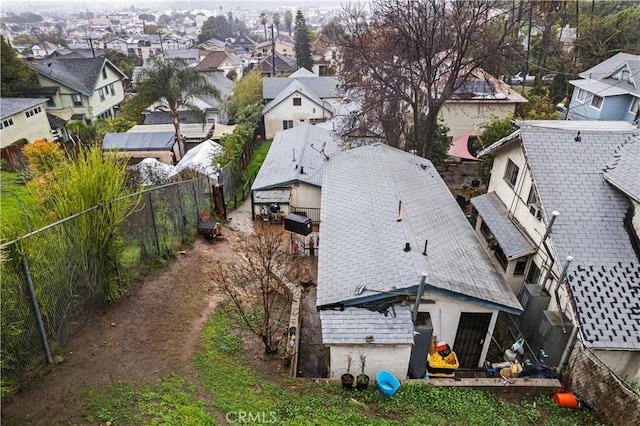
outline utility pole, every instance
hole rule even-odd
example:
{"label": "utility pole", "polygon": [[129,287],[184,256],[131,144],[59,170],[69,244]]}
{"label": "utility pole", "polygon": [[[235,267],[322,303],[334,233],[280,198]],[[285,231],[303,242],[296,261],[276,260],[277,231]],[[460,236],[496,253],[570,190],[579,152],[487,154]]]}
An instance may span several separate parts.
{"label": "utility pole", "polygon": [[271,76],[275,77],[276,76],[275,59],[275,49],[274,30],[274,26],[275,25],[271,24],[271,30],[272,50],[272,65],[273,75]]}
{"label": "utility pole", "polygon": [[94,47],[92,42],[92,38],[90,36],[88,37],[87,38],[89,42],[92,53],[93,58],[97,57],[95,56],[95,52]]}

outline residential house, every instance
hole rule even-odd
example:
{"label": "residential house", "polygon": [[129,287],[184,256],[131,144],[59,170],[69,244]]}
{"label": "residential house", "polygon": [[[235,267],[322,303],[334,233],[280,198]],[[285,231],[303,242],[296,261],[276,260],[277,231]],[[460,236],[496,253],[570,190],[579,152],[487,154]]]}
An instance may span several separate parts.
{"label": "residential house", "polygon": [[233,75],[237,78],[242,78],[243,74],[243,68],[241,59],[233,53],[229,53],[225,51],[212,51],[207,53],[200,63],[196,67],[197,70],[204,73],[221,73],[225,76]]}
{"label": "residential house", "polygon": [[271,55],[274,45],[275,47],[275,52],[287,57],[295,57],[294,45],[293,41],[284,40],[277,38],[272,42],[271,40],[267,40],[263,42],[256,45],[255,50],[255,55],[259,58]]}
{"label": "residential house", "polygon": [[568,358],[574,339],[578,338],[618,375],[631,381],[640,380],[640,334],[638,330],[640,303],[640,264],[638,256],[640,181],[640,136],[637,128],[627,122],[587,121],[517,121],[518,130],[482,151],[478,155],[495,155],[487,193],[470,200],[477,211],[475,230],[494,260],[495,267],[509,283],[513,294],[518,295],[525,310],[519,322],[519,333],[528,340],[533,350],[547,355],[547,364],[561,366]]}
{"label": "residential house", "polygon": [[252,210],[255,218],[259,218],[264,209],[275,203],[280,207],[279,214],[284,215],[291,213],[303,214],[312,219],[312,223],[318,223],[320,219],[320,205],[322,178],[322,169],[327,159],[339,151],[339,141],[330,130],[324,129],[309,124],[306,124],[278,132],[260,169],[251,188],[252,194]]}
{"label": "residential house", "polygon": [[255,53],[255,47],[258,43],[244,33],[237,38],[227,43],[227,47],[231,48],[237,52],[247,52],[252,54]]}
{"label": "residential house", "polygon": [[640,124],[640,55],[636,55],[624,53],[619,53],[578,75],[582,78],[578,80],[571,80],[570,84],[574,87],[567,113],[567,120],[621,120],[631,123]]}
{"label": "residential house", "polygon": [[162,35],[153,35],[140,34],[136,35],[133,35],[128,38],[126,42],[127,48],[127,54],[136,55],[145,61],[149,58],[163,53],[165,47],[163,43]]}
{"label": "residential house", "polygon": [[[346,354],[365,354],[369,376],[386,369],[400,379],[407,377],[410,365],[414,366],[411,376],[420,379],[425,373],[427,351],[412,350],[413,343],[421,340],[425,349],[433,336],[448,343],[456,353],[462,368],[476,368],[483,366],[499,311],[519,314],[521,305],[495,269],[454,198],[430,161],[384,144],[374,144],[351,149],[330,157],[323,168],[320,237],[322,244],[318,258],[317,308],[320,314],[323,343],[330,347],[330,377],[338,377],[346,372]],[[423,294],[416,297],[421,283],[425,286]],[[415,310],[415,298],[420,302]],[[414,331],[419,333],[414,340]]]}
{"label": "residential house", "polygon": [[[265,56],[258,60],[257,65],[263,76],[271,77],[286,73],[293,73],[296,69],[296,63],[295,59],[276,52],[277,54]],[[275,70],[273,65],[275,62]]]}
{"label": "residential house", "polygon": [[223,41],[216,38],[211,38],[202,43],[199,44],[197,48],[210,51],[224,51],[226,48],[226,43]]}
{"label": "residential house", "polygon": [[339,80],[335,77],[319,77],[305,69],[301,69],[287,77],[271,77],[263,78],[263,98],[266,104],[263,110],[265,129],[265,137],[269,139],[273,138],[276,132],[306,123],[314,124],[328,120],[332,118],[336,107],[340,104],[342,98],[339,91]]}
{"label": "residential house", "polygon": [[165,50],[163,56],[165,60],[171,60],[178,59],[182,60],[186,63],[191,66],[195,66],[203,60],[207,53],[206,51],[202,51],[198,49],[175,49],[173,50]]}
{"label": "residential house", "polygon": [[105,58],[69,58],[61,57],[35,61],[33,65],[37,72],[40,88],[34,91],[39,95],[47,98],[46,108],[48,112],[65,120],[76,119],[92,122],[97,119],[114,117],[124,98],[124,90],[122,80],[128,77],[121,70]]}
{"label": "residential house", "polygon": [[122,38],[116,37],[110,37],[102,41],[103,47],[106,50],[116,51],[121,52],[125,54],[129,53],[127,44],[127,40]]}
{"label": "residential house", "polygon": [[448,135],[454,140],[464,137],[475,139],[480,132],[480,127],[494,116],[500,118],[505,118],[513,115],[516,107],[519,103],[526,103],[527,101],[521,94],[515,91],[506,83],[499,80],[480,69],[476,69],[464,82],[460,82],[459,87],[450,98],[444,104],[439,115],[449,129]]}
{"label": "residential house", "polygon": [[[205,115],[206,123],[228,123],[228,117],[225,109],[223,105],[224,100],[230,96],[233,88],[233,82],[221,73],[217,72],[215,73],[206,73],[204,76],[208,83],[217,88],[220,94],[219,98],[209,95],[200,95],[192,97],[191,102],[199,108]],[[144,124],[173,124],[171,112],[165,109],[161,103],[155,103],[142,112],[145,116]],[[193,115],[189,110],[184,110],[179,113],[181,123],[188,124],[201,123],[201,120]]]}
{"label": "residential house", "polygon": [[63,48],[61,46],[52,44],[51,42],[44,41],[31,47],[31,51],[35,59],[43,58],[48,56],[58,50]]}
{"label": "residential house", "polygon": [[314,74],[322,76],[325,75],[331,75],[335,74],[338,68],[339,60],[339,49],[322,33],[312,44],[311,49],[312,47],[313,63],[314,61],[313,70]]}
{"label": "residential house", "polygon": [[20,170],[26,166],[26,162],[21,151],[24,144],[32,142],[36,139],[51,139],[51,132],[45,109],[46,98],[3,98],[0,103],[0,146],[2,158],[6,163],[8,170]]}

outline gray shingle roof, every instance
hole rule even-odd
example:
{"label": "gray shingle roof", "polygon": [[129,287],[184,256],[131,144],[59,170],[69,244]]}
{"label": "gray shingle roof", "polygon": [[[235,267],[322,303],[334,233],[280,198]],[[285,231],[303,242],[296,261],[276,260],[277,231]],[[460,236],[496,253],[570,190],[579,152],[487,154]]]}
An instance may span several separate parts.
{"label": "gray shingle roof", "polygon": [[297,80],[293,80],[290,84],[279,93],[274,99],[264,106],[262,113],[265,114],[285,100],[294,93],[297,93],[309,99],[320,107],[325,109],[332,114],[334,111],[332,106],[328,102],[324,101],[316,94],[301,82]]}
{"label": "gray shingle roof", "polygon": [[604,178],[610,183],[625,193],[640,204],[640,138],[621,147],[615,154],[613,163],[605,169]]}
{"label": "gray shingle roof", "polygon": [[[319,312],[322,326],[322,340],[324,344],[336,345],[343,344],[369,344],[364,340],[368,336],[373,336],[373,344],[414,344],[413,325],[409,306],[396,305],[388,311],[388,315],[362,308],[348,307],[343,311],[325,310]],[[395,316],[392,315],[395,310]]]}
{"label": "gray shingle roof", "polygon": [[640,351],[640,267],[637,262],[621,263],[611,266],[586,266],[578,265],[568,276],[570,288],[573,295],[582,332],[584,338],[592,348],[620,349]]}
{"label": "gray shingle roof", "polygon": [[102,71],[103,66],[110,66],[125,79],[126,75],[105,58],[69,58],[61,57],[59,58],[50,58],[43,60],[34,61],[33,66],[42,75],[89,96],[93,93]]}
{"label": "gray shingle roof", "polygon": [[40,104],[46,102],[46,99],[40,98],[7,98],[3,97],[0,102],[0,118],[4,119],[5,118],[26,110]]}
{"label": "gray shingle roof", "polygon": [[627,61],[640,61],[640,55],[629,54],[621,52],[613,56],[589,69],[579,74],[582,78],[600,79],[605,78]]}
{"label": "gray shingle roof", "polygon": [[339,91],[340,81],[337,77],[329,76],[315,77],[294,77],[292,75],[288,77],[269,77],[263,78],[263,99],[269,100],[273,99],[290,84],[293,79],[298,80],[310,89],[322,99],[331,98],[337,98],[341,96]]}
{"label": "gray shingle roof", "polygon": [[509,219],[508,211],[506,207],[494,192],[491,192],[471,199],[471,203],[477,210],[504,252],[509,259],[515,259],[536,252],[536,247],[524,231]]}
{"label": "gray shingle roof", "polygon": [[[315,149],[320,150],[325,144],[325,154],[330,157],[339,151],[339,140],[335,138],[330,130],[324,129],[308,124],[304,124],[277,133],[273,141],[263,164],[260,169],[252,186],[252,190],[263,190],[287,186],[294,182],[302,182],[318,187],[322,185],[323,174],[322,169],[327,162],[322,154]],[[299,173],[303,170],[304,174]]]}
{"label": "gray shingle roof", "polygon": [[102,145],[102,150],[112,150],[116,149],[122,151],[162,151],[171,150],[175,142],[175,132],[155,132],[143,133],[106,133]]}
{"label": "gray shingle roof", "polygon": [[627,198],[603,179],[604,169],[620,146],[638,140],[638,130],[618,132],[581,131],[581,142],[575,142],[576,131],[522,127],[520,131],[524,149],[543,210],[547,218],[554,209],[561,214],[555,222],[552,237],[553,244],[556,250],[557,259],[564,259],[569,255],[574,257],[577,264],[613,265],[620,261],[636,260],[636,255],[630,243],[630,237],[624,226],[625,216],[629,206]]}
{"label": "gray shingle roof", "polygon": [[[575,141],[575,131],[547,129],[523,128],[521,132],[524,148],[544,212],[558,210],[561,214],[555,222],[551,237],[557,260],[569,255],[574,257],[576,266],[569,269],[569,285],[584,336],[589,346],[599,348],[640,350],[640,313],[638,305],[640,284],[638,269],[638,258],[631,243],[633,237],[625,226],[625,217],[629,209],[627,196],[605,181],[606,176],[619,178],[618,183],[633,183],[633,172],[638,176],[638,169],[626,164],[628,154],[633,158],[640,140],[640,131],[636,129],[624,132],[582,131],[580,142]],[[615,154],[621,156],[612,162]],[[634,160],[637,166],[638,158],[636,153]]]}
{"label": "gray shingle roof", "polygon": [[[317,306],[343,303],[352,304],[362,300],[362,296],[355,296],[357,286],[364,285],[370,290],[386,291],[408,289],[417,286],[423,271],[429,272],[427,283],[431,289],[516,313],[521,309],[520,304],[495,269],[462,211],[431,163],[427,160],[382,144],[376,144],[348,150],[332,157],[325,165],[322,193],[321,214],[321,236],[322,246],[318,266],[318,287]],[[399,201],[402,201],[401,221],[396,221]],[[421,253],[428,239],[427,257]],[[407,242],[412,248],[408,253],[403,250]]]}

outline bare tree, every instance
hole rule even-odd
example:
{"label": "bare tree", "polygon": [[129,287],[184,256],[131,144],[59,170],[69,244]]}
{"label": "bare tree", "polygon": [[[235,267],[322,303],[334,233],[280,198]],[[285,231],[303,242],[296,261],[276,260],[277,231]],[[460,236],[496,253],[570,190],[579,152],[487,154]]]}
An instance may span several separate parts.
{"label": "bare tree", "polygon": [[225,269],[221,267],[219,276],[213,277],[219,289],[230,297],[235,312],[248,331],[260,338],[264,345],[266,353],[277,353],[282,339],[287,333],[291,294],[285,283],[288,275],[293,271],[292,263],[288,254],[279,229],[260,222],[256,226],[254,234],[246,238],[242,243],[242,256],[239,262]]}
{"label": "bare tree", "polygon": [[[519,17],[523,9],[513,1],[472,0],[466,1],[427,0],[371,0],[369,11],[361,4],[346,6],[342,18],[343,28],[331,38],[342,50],[344,59],[342,74],[346,93],[359,93],[362,102],[379,102],[378,112],[391,112],[396,99],[409,106],[412,124],[418,123],[421,113],[425,116],[426,124],[424,132],[413,132],[413,140],[408,140],[404,148],[413,148],[422,156],[429,158],[438,123],[438,116],[443,105],[477,69],[493,63],[510,51],[521,21]],[[404,108],[395,108],[400,120]],[[377,111],[369,105],[363,105],[365,110]],[[376,90],[379,96],[370,96],[371,90]]]}

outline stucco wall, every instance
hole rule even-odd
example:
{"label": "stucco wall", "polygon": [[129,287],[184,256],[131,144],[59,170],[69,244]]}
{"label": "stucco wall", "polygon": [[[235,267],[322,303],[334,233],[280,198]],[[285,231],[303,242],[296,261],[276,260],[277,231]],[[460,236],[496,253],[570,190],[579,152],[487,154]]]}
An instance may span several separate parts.
{"label": "stucco wall", "polygon": [[5,120],[12,119],[14,124],[0,130],[0,148],[4,148],[23,138],[30,143],[39,138],[44,138],[51,140],[50,128],[45,109],[45,103],[40,104],[41,111],[33,116],[26,118],[25,112],[38,107],[36,106],[32,107],[4,119]]}
{"label": "stucco wall", "polygon": [[504,118],[514,113],[516,104],[507,101],[503,101],[499,103],[481,102],[457,102],[451,101],[444,104],[441,110],[440,115],[449,129],[449,136],[456,140],[471,130],[473,135],[478,135],[480,132],[479,128],[484,123],[490,120],[492,115]]}
{"label": "stucco wall", "polygon": [[[311,119],[329,119],[333,116],[331,113],[305,96],[299,93],[294,93],[279,104],[267,112],[264,117],[265,123],[265,138],[272,139],[278,131],[283,130],[283,120],[292,120],[294,128],[302,123],[309,123]],[[293,106],[293,98],[301,98],[301,106]]]}
{"label": "stucco wall", "polygon": [[347,373],[347,353],[352,355],[352,362],[350,373],[356,376],[360,373],[359,354],[366,354],[366,361],[365,372],[373,382],[378,371],[385,370],[391,372],[394,376],[400,380],[407,378],[409,360],[411,352],[411,345],[374,345],[363,346],[361,345],[341,346],[330,346],[330,378],[340,379],[341,375]]}
{"label": "stucco wall", "polygon": [[320,208],[321,196],[321,188],[314,186],[300,183],[298,187],[292,187],[290,200],[291,205],[300,208]]}
{"label": "stucco wall", "polygon": [[[491,313],[492,317],[484,341],[478,367],[483,367],[486,357],[497,318],[498,310],[452,298],[434,292],[426,291],[422,298],[423,302],[419,308],[419,312],[428,312],[430,316],[433,327],[433,335],[436,336],[438,341],[444,341],[450,345],[455,352],[456,349],[454,345],[460,319],[461,313]],[[428,299],[436,302],[434,303],[423,303]]]}
{"label": "stucco wall", "polygon": [[593,350],[594,354],[610,369],[620,377],[628,382],[640,382],[640,352],[604,350]]}

